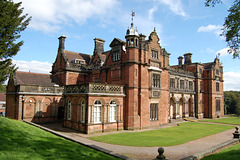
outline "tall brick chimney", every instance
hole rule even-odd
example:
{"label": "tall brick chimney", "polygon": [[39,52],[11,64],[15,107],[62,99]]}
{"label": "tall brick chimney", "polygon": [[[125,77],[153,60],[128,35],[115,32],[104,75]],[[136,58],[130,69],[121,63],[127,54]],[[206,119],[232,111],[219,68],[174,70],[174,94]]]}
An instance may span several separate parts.
{"label": "tall brick chimney", "polygon": [[95,42],[94,55],[97,54],[104,52],[104,43],[105,41],[104,40],[99,38],[95,38],[94,40]]}
{"label": "tall brick chimney", "polygon": [[183,58],[184,57],[180,56],[178,58],[178,66],[181,68],[183,64]]}
{"label": "tall brick chimney", "polygon": [[66,37],[63,35],[58,38],[59,40],[59,49],[63,49],[64,51],[65,47],[65,41]]}
{"label": "tall brick chimney", "polygon": [[191,64],[192,62],[192,53],[188,53],[184,54],[184,64]]}

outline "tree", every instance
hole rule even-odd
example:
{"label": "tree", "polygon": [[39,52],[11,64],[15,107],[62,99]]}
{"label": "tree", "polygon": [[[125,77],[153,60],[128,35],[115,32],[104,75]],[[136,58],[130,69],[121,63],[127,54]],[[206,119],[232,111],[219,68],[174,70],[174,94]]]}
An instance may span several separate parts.
{"label": "tree", "polygon": [[0,85],[0,93],[5,93],[6,91],[6,85]]}
{"label": "tree", "polygon": [[[223,31],[221,35],[225,37],[227,43],[230,48],[228,51],[229,54],[233,54],[233,58],[240,58],[239,55],[240,51],[239,46],[240,48],[240,0],[235,0],[233,3],[233,4],[229,10],[228,9],[229,15],[226,17],[225,22],[223,25]],[[213,7],[217,4],[223,2],[220,0],[206,0],[205,5],[205,6],[210,7],[208,6],[213,6]]]}
{"label": "tree", "polygon": [[23,8],[20,8],[21,4],[21,2],[17,3],[15,3],[10,0],[0,0],[0,87],[7,80],[8,76],[16,71],[16,67],[12,64],[12,60],[11,58],[16,55],[20,48],[23,44],[23,41],[21,41],[17,40],[21,37],[20,32],[25,30],[31,19],[31,17],[28,17],[27,18],[28,14],[23,14]]}
{"label": "tree", "polygon": [[225,111],[226,114],[233,114],[240,115],[240,92],[234,91],[225,91],[224,94],[224,105],[226,110]]}

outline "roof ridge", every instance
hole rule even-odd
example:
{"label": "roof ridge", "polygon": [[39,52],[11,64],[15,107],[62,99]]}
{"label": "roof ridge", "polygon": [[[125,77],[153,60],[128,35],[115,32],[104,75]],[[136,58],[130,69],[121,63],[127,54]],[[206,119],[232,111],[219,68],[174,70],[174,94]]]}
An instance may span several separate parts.
{"label": "roof ridge", "polygon": [[79,54],[91,56],[90,54],[82,53],[73,51],[65,50],[65,51],[74,53]]}
{"label": "roof ridge", "polygon": [[52,75],[49,73],[50,74],[46,73],[40,73],[32,72],[20,71],[16,71],[16,73],[22,73],[33,74],[46,75]]}

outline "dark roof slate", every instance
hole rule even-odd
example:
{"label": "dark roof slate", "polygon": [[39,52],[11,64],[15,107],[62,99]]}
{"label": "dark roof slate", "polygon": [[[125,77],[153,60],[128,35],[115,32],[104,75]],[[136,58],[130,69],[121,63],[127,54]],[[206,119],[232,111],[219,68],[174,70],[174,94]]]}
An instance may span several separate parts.
{"label": "dark roof slate", "polygon": [[70,51],[65,50],[65,54],[68,61],[69,62],[70,62],[74,59],[80,59],[85,60],[86,64],[89,64],[91,57],[91,55],[81,53]]}
{"label": "dark roof slate", "polygon": [[23,84],[27,85],[31,85],[46,86],[53,86],[56,84],[54,83],[53,83],[50,77],[52,75],[48,74],[37,73],[25,72],[17,71],[15,74],[14,78],[15,80],[15,85]]}
{"label": "dark roof slate", "polygon": [[211,63],[204,63],[203,66],[204,64],[204,69],[212,69],[212,65],[213,66],[216,64],[213,62],[209,62]]}

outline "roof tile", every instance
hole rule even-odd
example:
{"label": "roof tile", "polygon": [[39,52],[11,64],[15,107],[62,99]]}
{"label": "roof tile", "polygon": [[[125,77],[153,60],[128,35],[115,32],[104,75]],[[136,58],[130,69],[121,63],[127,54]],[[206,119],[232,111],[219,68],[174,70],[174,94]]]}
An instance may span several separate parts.
{"label": "roof tile", "polygon": [[44,86],[53,86],[56,84],[54,83],[53,83],[50,76],[51,76],[50,74],[34,73],[29,72],[25,72],[17,71],[15,74],[15,78],[17,86],[19,84],[35,85]]}

